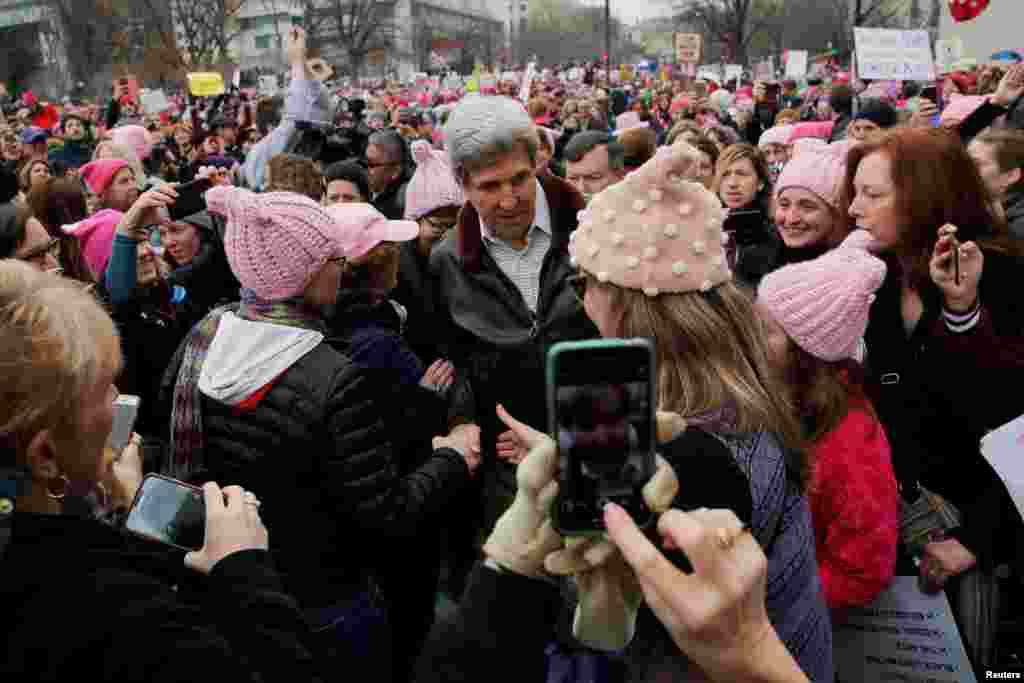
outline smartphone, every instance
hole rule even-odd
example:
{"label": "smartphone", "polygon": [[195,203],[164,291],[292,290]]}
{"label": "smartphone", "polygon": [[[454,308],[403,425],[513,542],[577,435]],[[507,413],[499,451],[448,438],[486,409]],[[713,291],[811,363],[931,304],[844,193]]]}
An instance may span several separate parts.
{"label": "smartphone", "polygon": [[145,477],[130,508],[125,527],[130,533],[187,551],[202,549],[205,537],[205,502],[202,489],[162,475],[150,474]]}
{"label": "smartphone", "polygon": [[139,396],[127,395],[121,395],[114,401],[114,408],[113,425],[107,441],[107,446],[119,454],[127,446],[130,441],[136,421],[141,400]]}
{"label": "smartphone", "polygon": [[584,536],[604,533],[603,508],[607,502],[615,502],[627,510],[640,527],[647,527],[656,517],[643,501],[642,488],[655,473],[655,357],[653,345],[647,339],[604,339],[591,341],[557,343],[548,351],[546,367],[546,385],[550,432],[558,444],[559,470],[559,493],[553,505],[552,517],[555,528],[564,536]]}
{"label": "smartphone", "polygon": [[723,222],[723,231],[730,234],[730,232],[741,235],[746,235],[764,230],[764,220],[762,212],[758,210],[732,210],[728,215]]}
{"label": "smartphone", "polygon": [[938,105],[938,89],[936,85],[930,85],[925,87],[921,90],[920,97],[926,99],[930,100],[934,104]]}
{"label": "smartphone", "polygon": [[958,287],[960,284],[961,277],[960,266],[960,246],[959,241],[954,238],[952,245],[952,264],[954,272],[954,282]]}
{"label": "smartphone", "polygon": [[174,204],[168,206],[168,214],[171,220],[177,221],[190,215],[203,211],[207,208],[204,196],[205,192],[213,187],[212,182],[209,178],[200,178],[176,187],[178,197]]}

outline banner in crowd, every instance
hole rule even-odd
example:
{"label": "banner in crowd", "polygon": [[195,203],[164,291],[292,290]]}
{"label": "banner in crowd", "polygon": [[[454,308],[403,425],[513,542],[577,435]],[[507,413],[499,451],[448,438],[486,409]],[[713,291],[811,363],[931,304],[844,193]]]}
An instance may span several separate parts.
{"label": "banner in crowd", "polygon": [[806,77],[809,59],[809,53],[805,50],[789,50],[786,54],[786,77],[792,79],[802,79]]}
{"label": "banner in crowd", "polygon": [[217,96],[225,93],[225,86],[222,74],[214,72],[198,72],[196,73],[189,73],[187,77],[190,93],[195,96],[204,97]]}
{"label": "banner in crowd", "polygon": [[171,108],[172,106],[165,93],[161,88],[157,90],[146,91],[140,93],[140,100],[144,113],[148,115],[154,115],[159,114]]}
{"label": "banner in crowd", "polygon": [[858,78],[875,80],[930,81],[935,79],[935,63],[932,55],[931,44],[928,32],[924,30],[904,30],[855,27],[854,32],[858,74]]}
{"label": "banner in crowd", "polygon": [[1014,504],[1023,519],[1024,517],[1024,456],[1024,415],[989,433],[981,441],[981,450],[982,454],[1002,480]]}
{"label": "banner in crowd", "polygon": [[944,592],[928,596],[919,589],[917,576],[896,576],[891,586],[867,608],[844,611],[844,620],[834,623],[833,649],[837,683],[860,683],[864,681],[941,681],[945,683],[978,683],[970,664],[948,600]]}
{"label": "banner in crowd", "polygon": [[737,81],[742,78],[743,69],[742,65],[733,64],[725,65],[725,81]]}
{"label": "banner in crowd", "polygon": [[697,64],[701,61],[702,39],[701,34],[693,33],[675,33],[674,37],[675,53],[677,62],[682,63]]}

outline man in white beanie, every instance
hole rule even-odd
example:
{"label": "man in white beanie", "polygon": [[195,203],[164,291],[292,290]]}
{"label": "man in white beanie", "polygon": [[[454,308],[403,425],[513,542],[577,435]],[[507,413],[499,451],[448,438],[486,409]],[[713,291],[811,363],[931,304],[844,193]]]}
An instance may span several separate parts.
{"label": "man in white beanie", "polygon": [[525,451],[496,419],[495,406],[501,403],[515,418],[543,431],[546,427],[544,396],[544,360],[547,349],[554,342],[596,337],[596,331],[575,295],[569,280],[575,273],[568,256],[569,235],[577,226],[577,213],[585,207],[582,195],[566,182],[554,176],[536,177],[538,138],[532,121],[519,101],[503,97],[464,98],[452,112],[444,131],[453,173],[467,197],[454,232],[431,253],[430,269],[437,282],[439,309],[450,325],[448,357],[457,365],[457,391],[472,390],[472,415],[461,416],[480,425],[484,476],[484,533],[489,529],[515,496],[515,466]]}

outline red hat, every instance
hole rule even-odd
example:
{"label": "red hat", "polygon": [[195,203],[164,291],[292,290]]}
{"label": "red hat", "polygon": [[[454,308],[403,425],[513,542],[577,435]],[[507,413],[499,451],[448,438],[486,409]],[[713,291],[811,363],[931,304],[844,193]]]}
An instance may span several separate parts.
{"label": "red hat", "polygon": [[91,162],[80,168],[80,174],[88,187],[95,195],[100,196],[107,190],[117,173],[124,168],[131,168],[126,160],[108,158]]}

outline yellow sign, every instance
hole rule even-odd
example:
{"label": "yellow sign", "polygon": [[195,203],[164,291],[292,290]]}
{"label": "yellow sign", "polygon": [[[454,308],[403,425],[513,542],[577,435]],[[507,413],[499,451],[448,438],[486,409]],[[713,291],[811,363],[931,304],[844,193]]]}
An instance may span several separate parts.
{"label": "yellow sign", "polygon": [[187,77],[190,91],[192,95],[205,97],[222,95],[225,91],[225,86],[222,74],[213,72],[204,72],[202,73],[189,73]]}

